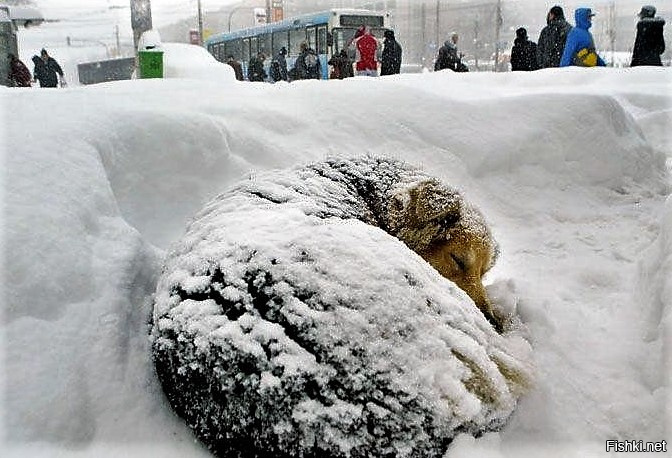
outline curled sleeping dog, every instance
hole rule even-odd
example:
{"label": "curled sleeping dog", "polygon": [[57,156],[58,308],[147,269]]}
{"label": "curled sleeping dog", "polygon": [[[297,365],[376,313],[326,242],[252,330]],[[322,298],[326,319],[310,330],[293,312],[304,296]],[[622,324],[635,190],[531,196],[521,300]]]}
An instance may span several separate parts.
{"label": "curled sleeping dog", "polygon": [[191,221],[183,238],[169,252],[153,299],[152,350],[156,372],[171,405],[215,455],[221,456],[270,457],[319,456],[443,456],[451,439],[461,432],[475,435],[502,428],[531,379],[530,347],[514,333],[497,334],[503,322],[492,309],[481,280],[496,260],[497,247],[480,213],[456,191],[408,164],[385,158],[364,157],[351,159],[333,159],[292,169],[265,172],[239,183],[208,203]]}

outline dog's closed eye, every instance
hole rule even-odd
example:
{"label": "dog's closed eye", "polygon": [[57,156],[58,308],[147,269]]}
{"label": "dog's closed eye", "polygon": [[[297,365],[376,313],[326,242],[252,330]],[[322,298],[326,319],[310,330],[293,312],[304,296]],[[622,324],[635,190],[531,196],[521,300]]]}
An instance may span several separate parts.
{"label": "dog's closed eye", "polygon": [[459,214],[452,213],[448,213],[440,216],[434,220],[434,224],[438,225],[441,229],[446,230],[452,227],[459,219]]}
{"label": "dog's closed eye", "polygon": [[466,269],[466,264],[462,259],[455,255],[451,253],[450,255],[452,259],[453,260],[460,270],[465,271]]}

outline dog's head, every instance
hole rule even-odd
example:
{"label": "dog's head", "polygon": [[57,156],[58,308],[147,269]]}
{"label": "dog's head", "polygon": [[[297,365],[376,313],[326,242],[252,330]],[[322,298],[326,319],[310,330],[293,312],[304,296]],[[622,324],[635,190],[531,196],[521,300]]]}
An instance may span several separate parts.
{"label": "dog's head", "polygon": [[488,320],[500,331],[501,319],[495,315],[482,282],[483,275],[495,264],[498,251],[497,245],[490,232],[481,213],[474,207],[468,204],[457,191],[442,184],[435,180],[427,180],[396,194],[391,198],[388,212],[391,232],[421,256],[445,277],[451,280],[469,295]]}

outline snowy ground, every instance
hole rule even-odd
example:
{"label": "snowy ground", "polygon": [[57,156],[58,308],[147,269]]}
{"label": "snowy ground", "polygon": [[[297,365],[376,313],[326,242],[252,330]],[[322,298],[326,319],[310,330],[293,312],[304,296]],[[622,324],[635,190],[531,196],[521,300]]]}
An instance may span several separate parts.
{"label": "snowy ground", "polygon": [[375,154],[404,159],[453,184],[482,209],[503,251],[487,282],[505,285],[501,300],[510,300],[513,292],[534,348],[539,380],[503,431],[480,438],[458,437],[448,454],[452,457],[604,457],[606,439],[670,441],[670,309],[672,301],[672,202],[668,197],[672,159],[672,72],[668,68],[544,70],[530,74],[411,74],[385,78],[269,84],[239,83],[222,74],[206,80],[199,66],[199,79],[138,80],[54,90],[0,88],[4,130],[2,171],[4,292],[0,330],[3,393],[0,456],[208,456],[164,400],[150,361],[147,324],[149,303],[167,248],[182,235],[186,222],[204,203],[236,181],[267,169],[291,166],[335,155]]}

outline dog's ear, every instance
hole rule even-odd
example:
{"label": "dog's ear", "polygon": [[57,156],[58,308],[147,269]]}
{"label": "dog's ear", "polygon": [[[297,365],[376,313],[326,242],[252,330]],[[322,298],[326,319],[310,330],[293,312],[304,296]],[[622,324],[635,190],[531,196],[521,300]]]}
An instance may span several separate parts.
{"label": "dog's ear", "polygon": [[392,197],[389,208],[390,225],[392,232],[412,249],[419,253],[426,251],[431,244],[447,239],[449,230],[460,220],[460,196],[453,190],[441,185],[437,180],[427,180],[419,183],[411,188]]}
{"label": "dog's ear", "polygon": [[410,190],[411,200],[411,205],[414,215],[413,219],[416,226],[423,226],[436,225],[446,230],[454,226],[461,217],[461,196],[454,190],[443,185],[435,180],[428,180],[420,183]]}

